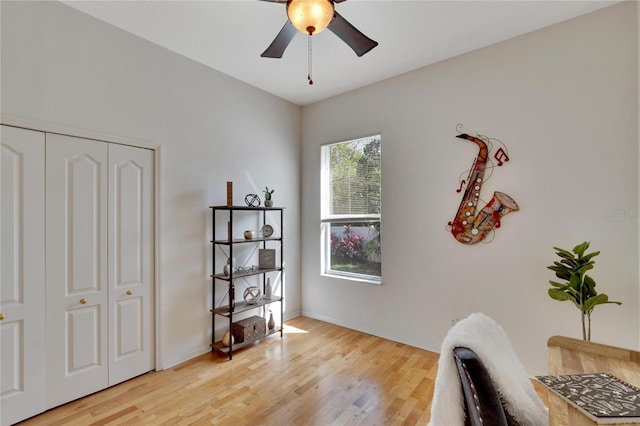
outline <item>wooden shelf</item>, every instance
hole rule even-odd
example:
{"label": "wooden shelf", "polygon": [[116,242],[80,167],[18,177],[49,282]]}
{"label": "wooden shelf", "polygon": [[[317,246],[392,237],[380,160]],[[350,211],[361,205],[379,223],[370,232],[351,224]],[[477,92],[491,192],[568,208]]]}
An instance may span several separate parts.
{"label": "wooden shelf", "polygon": [[235,314],[243,312],[260,307],[273,303],[283,301],[282,297],[275,297],[271,299],[266,299],[262,298],[258,303],[254,304],[248,304],[244,301],[240,302],[236,302],[234,311],[230,312],[229,306],[223,306],[213,309],[209,309],[212,313],[227,317],[231,314]]}
{"label": "wooden shelf", "polygon": [[226,240],[221,240],[209,241],[215,244],[222,245],[228,245],[242,243],[268,242],[269,241],[282,241],[282,237],[270,237],[266,238],[262,238],[244,239],[233,239],[232,241]]}
{"label": "wooden shelf", "polygon": [[210,206],[210,208],[219,210],[250,211],[271,211],[269,210],[277,211],[284,210],[284,207],[268,207],[260,206],[256,207],[244,206],[229,206],[223,205],[225,206]]}
{"label": "wooden shelf", "polygon": [[232,350],[234,351],[254,343],[269,336],[281,332],[280,326],[275,328],[267,331],[267,333],[263,336],[258,337],[251,340],[240,343],[235,343],[230,347],[222,345],[222,341],[218,341],[211,345],[210,346],[214,349],[224,353],[228,353]]}
{"label": "wooden shelf", "polygon": [[255,271],[244,273],[235,273],[231,276],[225,275],[222,273],[212,275],[210,277],[222,280],[227,281],[235,280],[239,278],[257,275],[270,272],[281,271],[284,269],[282,268],[262,268]]}

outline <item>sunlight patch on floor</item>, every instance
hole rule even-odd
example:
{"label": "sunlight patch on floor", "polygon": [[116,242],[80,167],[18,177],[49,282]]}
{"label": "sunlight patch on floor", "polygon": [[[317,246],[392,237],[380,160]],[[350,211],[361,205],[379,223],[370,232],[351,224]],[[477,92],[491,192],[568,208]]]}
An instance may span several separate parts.
{"label": "sunlight patch on floor", "polygon": [[283,332],[286,334],[308,334],[308,331],[303,330],[289,325],[285,325]]}

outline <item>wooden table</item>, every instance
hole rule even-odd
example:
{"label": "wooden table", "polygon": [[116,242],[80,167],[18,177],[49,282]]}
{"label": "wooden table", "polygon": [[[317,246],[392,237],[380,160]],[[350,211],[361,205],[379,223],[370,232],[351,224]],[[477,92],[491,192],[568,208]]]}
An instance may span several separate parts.
{"label": "wooden table", "polygon": [[[562,336],[554,336],[548,339],[548,371],[550,375],[558,375],[592,373],[602,372],[612,374],[633,385],[640,387],[640,352],[632,350],[605,345]],[[552,392],[549,392],[549,420],[550,426],[578,426],[587,425],[591,426],[597,424]],[[631,425],[629,422],[621,425]]]}

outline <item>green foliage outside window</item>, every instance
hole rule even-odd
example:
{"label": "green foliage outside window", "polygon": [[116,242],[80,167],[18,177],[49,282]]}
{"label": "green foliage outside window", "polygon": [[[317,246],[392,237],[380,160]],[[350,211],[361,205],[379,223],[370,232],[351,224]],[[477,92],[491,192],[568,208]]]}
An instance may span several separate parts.
{"label": "green foliage outside window", "polygon": [[323,187],[323,201],[329,205],[325,207],[330,219],[328,224],[330,231],[330,255],[329,270],[351,274],[359,274],[377,277],[381,277],[381,241],[380,237],[381,189],[381,140],[378,136],[329,145],[328,161],[329,177],[328,181],[329,191]]}

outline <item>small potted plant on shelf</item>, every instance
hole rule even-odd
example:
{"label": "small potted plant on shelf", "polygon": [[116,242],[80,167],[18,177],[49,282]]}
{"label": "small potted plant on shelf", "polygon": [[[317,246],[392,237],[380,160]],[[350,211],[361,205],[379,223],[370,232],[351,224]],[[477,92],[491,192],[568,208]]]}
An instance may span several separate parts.
{"label": "small potted plant on shelf", "polygon": [[267,188],[266,186],[264,191],[263,191],[265,195],[265,206],[268,207],[272,207],[273,203],[272,199],[271,197],[275,190],[269,190],[268,186]]}
{"label": "small potted plant on shelf", "polygon": [[591,341],[591,315],[596,305],[614,303],[620,306],[621,302],[609,301],[608,296],[595,290],[596,282],[586,272],[591,269],[596,262],[592,259],[600,253],[600,251],[585,254],[590,242],[585,242],[576,246],[570,251],[555,247],[556,254],[562,259],[547,267],[547,268],[555,272],[556,277],[566,282],[548,281],[553,287],[548,289],[548,294],[552,299],[560,301],[570,301],[581,311],[581,317],[583,340]]}

